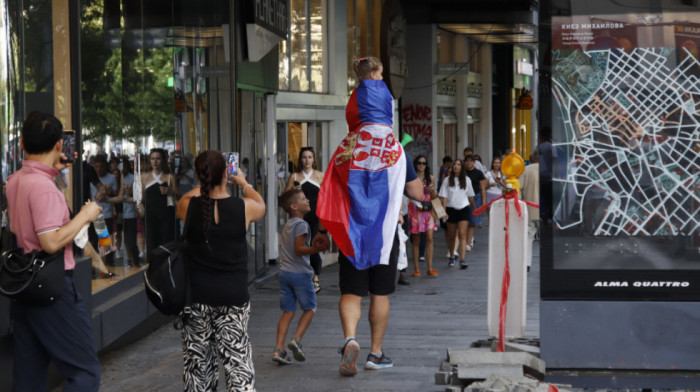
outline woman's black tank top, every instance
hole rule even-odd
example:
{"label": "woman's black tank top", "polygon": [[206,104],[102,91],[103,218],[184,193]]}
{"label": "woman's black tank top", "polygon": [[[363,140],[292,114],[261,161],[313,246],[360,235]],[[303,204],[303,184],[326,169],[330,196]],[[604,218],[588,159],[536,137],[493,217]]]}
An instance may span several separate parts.
{"label": "woman's black tank top", "polygon": [[[188,209],[188,227],[185,237],[190,243],[189,251],[190,259],[190,277],[192,292],[192,298],[194,302],[215,306],[242,306],[249,301],[249,295],[247,282],[248,274],[248,262],[245,220],[245,205],[242,199],[233,196],[223,199],[210,200],[210,217],[208,243],[203,231],[201,198],[197,197],[191,199]],[[218,206],[219,214],[219,224],[214,222],[214,212],[215,202]]]}

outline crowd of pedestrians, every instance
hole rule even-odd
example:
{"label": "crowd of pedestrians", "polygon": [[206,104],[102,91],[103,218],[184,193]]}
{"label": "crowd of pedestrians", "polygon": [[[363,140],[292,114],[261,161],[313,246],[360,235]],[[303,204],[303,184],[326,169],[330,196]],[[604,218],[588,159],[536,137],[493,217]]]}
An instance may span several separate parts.
{"label": "crowd of pedestrians", "polygon": [[[229,173],[223,153],[210,149],[199,154],[192,165],[190,156],[170,156],[165,149],[151,149],[147,160],[134,162],[124,157],[95,154],[86,166],[87,203],[71,221],[63,195],[53,187],[43,185],[67,165],[62,162],[62,125],[53,116],[31,113],[21,133],[27,157],[22,169],[8,179],[7,192],[12,227],[21,246],[53,253],[64,248],[67,302],[51,312],[13,303],[15,351],[15,383],[21,391],[46,387],[46,364],[53,359],[66,380],[64,390],[98,390],[99,368],[88,316],[71,279],[74,263],[71,244],[79,229],[102,214],[117,246],[126,248],[127,263],[142,267],[144,254],[180,235],[188,244],[191,303],[182,314],[183,378],[185,391],[217,390],[219,362],[223,367],[227,391],[255,391],[255,375],[247,326],[250,314],[246,233],[250,223],[262,219],[266,210],[264,199],[249,182],[243,165],[237,173]],[[321,272],[321,252],[330,249],[329,232],[339,249],[339,311],[343,338],[339,374],[354,377],[361,348],[355,332],[362,315],[362,298],[369,296],[370,344],[364,368],[372,371],[394,366],[382,347],[390,312],[389,295],[395,291],[399,250],[398,222],[410,233],[414,272],[412,277],[422,277],[420,262],[426,260],[425,276],[436,278],[433,234],[442,223],[446,229],[449,266],[468,267],[467,252],[472,249],[474,232],[482,223],[473,210],[501,194],[505,178],[500,171],[500,157],[495,157],[488,172],[470,147],[465,148],[463,159],[444,158],[435,179],[423,154],[410,161],[393,135],[393,99],[382,79],[383,66],[376,57],[357,59],[353,65],[360,83],[352,94],[346,112],[350,132],[337,149],[325,174],[318,169],[313,148],[303,147],[279,201],[289,218],[281,232],[280,261],[280,311],[272,360],[281,365],[306,361],[301,342],[317,311],[318,276]],[[392,160],[359,153],[347,154],[359,132],[384,141],[386,147],[395,153]],[[537,155],[532,156],[533,167],[524,174],[523,190],[526,197],[536,198]],[[288,333],[298,306],[303,310],[289,341]],[[441,222],[434,217],[436,202],[448,213]],[[241,198],[228,192],[231,184],[240,188]],[[90,236],[93,248],[99,249],[94,229]],[[113,255],[105,254],[106,264],[115,264]],[[536,224],[531,225],[532,238],[536,235]],[[62,337],[52,332],[58,324]],[[423,237],[425,250],[423,256],[420,243]],[[37,136],[31,144],[25,140]]]}

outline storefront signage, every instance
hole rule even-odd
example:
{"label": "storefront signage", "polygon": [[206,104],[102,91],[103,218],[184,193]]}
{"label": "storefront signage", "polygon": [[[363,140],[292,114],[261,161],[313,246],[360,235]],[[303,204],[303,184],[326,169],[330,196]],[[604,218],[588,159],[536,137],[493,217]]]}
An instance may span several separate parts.
{"label": "storefront signage", "polygon": [[257,25],[282,38],[286,37],[289,26],[289,16],[290,12],[289,7],[289,0],[255,0],[253,9],[254,11],[254,24]]}
{"label": "storefront signage", "polygon": [[290,15],[289,0],[249,0],[243,13],[245,15],[246,27],[246,38],[248,50],[248,60],[254,62],[259,61],[282,40],[286,39],[289,28],[290,20]]}

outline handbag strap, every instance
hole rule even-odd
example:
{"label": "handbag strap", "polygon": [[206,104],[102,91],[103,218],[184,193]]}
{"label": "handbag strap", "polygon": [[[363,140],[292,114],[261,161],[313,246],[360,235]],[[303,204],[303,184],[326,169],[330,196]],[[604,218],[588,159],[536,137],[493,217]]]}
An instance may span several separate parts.
{"label": "handbag strap", "polygon": [[[39,271],[43,268],[45,261],[36,259],[38,254],[34,252],[31,253],[31,259],[27,266],[19,270],[11,270],[7,265],[8,259],[13,255],[12,250],[6,250],[2,255],[2,263],[0,263],[0,274],[2,274],[3,269],[10,273],[17,273],[24,272],[32,266],[36,267],[31,270],[32,275],[21,287],[14,291],[9,291],[5,289],[0,285],[0,294],[12,297],[24,291],[34,280]],[[42,264],[37,264],[40,260]],[[22,248],[18,248],[14,250],[21,249]]]}

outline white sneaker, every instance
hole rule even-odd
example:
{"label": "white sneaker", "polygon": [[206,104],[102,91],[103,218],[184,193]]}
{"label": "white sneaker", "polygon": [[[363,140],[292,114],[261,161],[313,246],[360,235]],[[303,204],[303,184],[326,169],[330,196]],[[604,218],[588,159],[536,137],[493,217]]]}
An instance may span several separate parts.
{"label": "white sneaker", "polygon": [[469,245],[466,245],[466,251],[471,251],[472,249],[473,248]]}

